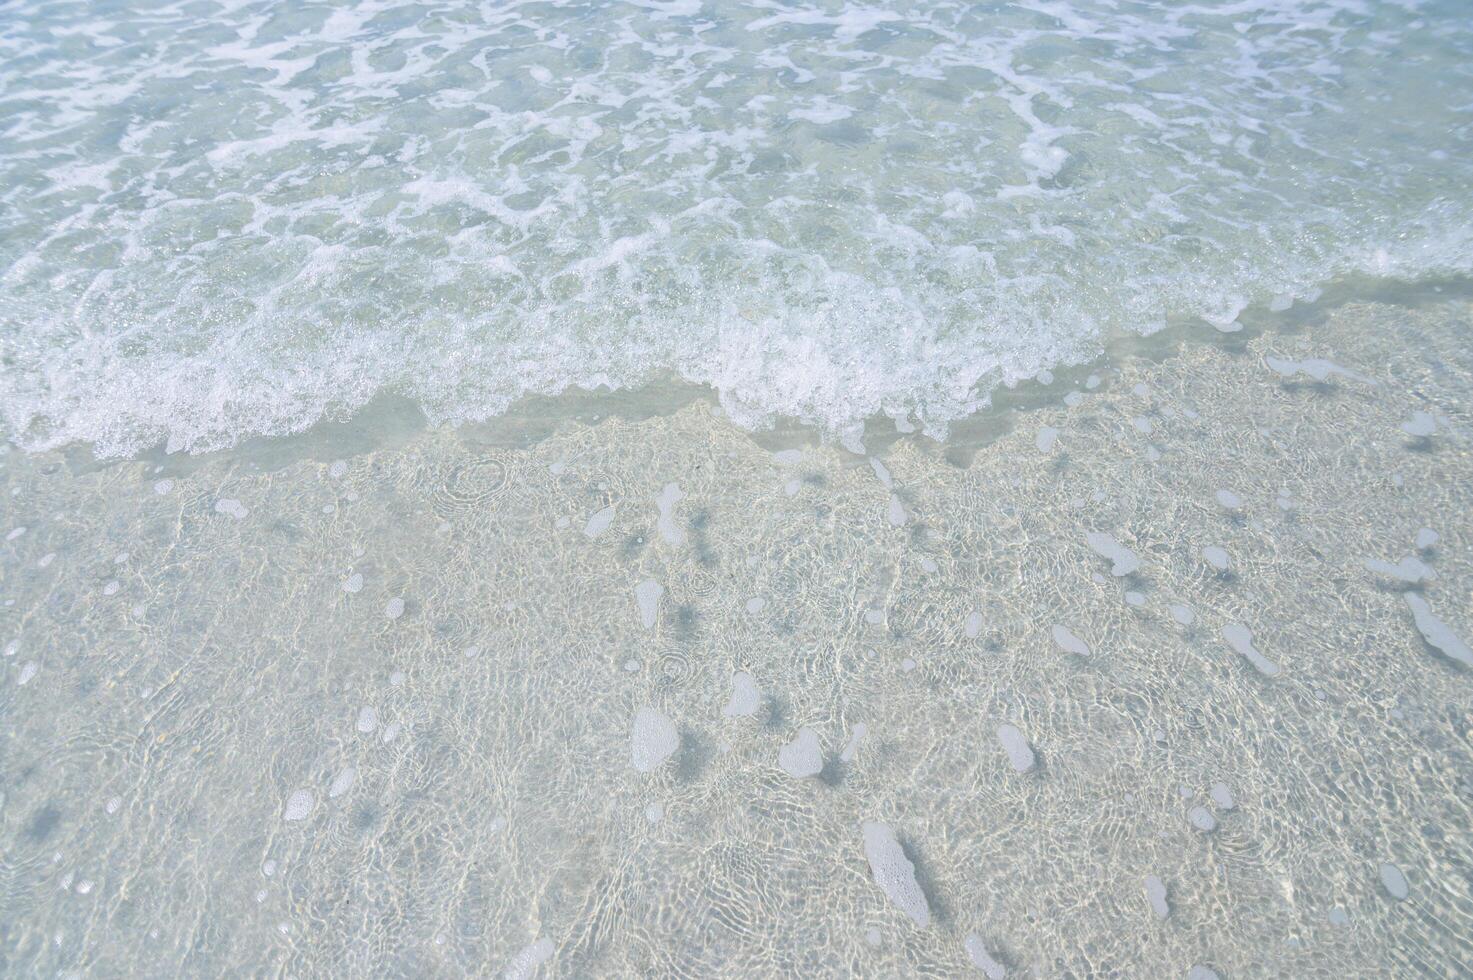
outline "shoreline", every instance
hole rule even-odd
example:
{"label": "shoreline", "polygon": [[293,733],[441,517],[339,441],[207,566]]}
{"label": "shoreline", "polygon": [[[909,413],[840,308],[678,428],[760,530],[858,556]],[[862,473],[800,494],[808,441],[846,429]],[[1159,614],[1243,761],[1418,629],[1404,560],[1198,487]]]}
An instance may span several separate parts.
{"label": "shoreline", "polygon": [[[858,436],[828,431],[819,425],[793,417],[775,416],[762,428],[751,429],[731,423],[764,445],[837,443],[856,455],[865,455],[870,443],[888,444],[912,436],[968,453],[1014,412],[1048,406],[1090,374],[1109,369],[1117,360],[1140,358],[1159,362],[1197,344],[1242,345],[1264,334],[1287,336],[1336,315],[1343,308],[1373,304],[1415,309],[1473,298],[1473,277],[1410,282],[1368,279],[1337,282],[1314,290],[1314,301],[1295,301],[1281,311],[1258,305],[1242,310],[1230,331],[1216,328],[1203,319],[1181,319],[1144,334],[1118,334],[1104,339],[1102,351],[1083,363],[1058,365],[1044,373],[1053,380],[1043,384],[1036,378],[995,386],[987,396],[987,403],[968,416],[950,421],[945,439],[930,437],[908,416],[873,415],[860,423]],[[11,452],[63,453],[78,468],[146,459],[173,472],[186,472],[200,461],[233,454],[259,458],[309,458],[343,443],[367,452],[436,429],[468,432],[473,440],[514,447],[548,435],[556,425],[618,416],[632,420],[670,414],[695,401],[719,407],[723,394],[712,386],[688,381],[668,373],[639,387],[627,389],[567,389],[557,394],[524,394],[499,415],[456,423],[432,424],[414,399],[382,391],[344,419],[324,419],[292,433],[246,435],[231,447],[200,452],[166,452],[161,444],[126,455],[97,456],[94,445],[80,442],[43,450],[27,450],[11,438],[0,443]]]}
{"label": "shoreline", "polygon": [[358,452],[203,456],[176,472],[141,459],[72,469],[60,453],[0,457],[9,518],[0,542],[5,785],[0,831],[11,859],[8,955],[25,970],[451,973],[538,966],[561,975],[950,974],[1002,965],[1011,977],[1112,971],[1127,975],[1401,972],[1467,963],[1473,918],[1455,887],[1472,866],[1466,669],[1425,640],[1419,610],[1466,644],[1473,576],[1470,303],[1460,298],[1419,308],[1353,303],[1296,330],[1190,344],[1164,360],[1134,351],[1036,409],[1005,407],[968,444],[874,439],[868,459],[799,432],[764,443],[694,399],[665,414],[558,423],[536,440],[430,428]]}

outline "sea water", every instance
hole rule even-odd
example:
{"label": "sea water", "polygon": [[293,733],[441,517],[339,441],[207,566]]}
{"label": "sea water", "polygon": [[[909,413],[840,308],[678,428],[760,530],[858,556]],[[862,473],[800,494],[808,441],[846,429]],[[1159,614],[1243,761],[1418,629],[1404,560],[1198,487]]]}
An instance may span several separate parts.
{"label": "sea water", "polygon": [[0,699],[0,974],[52,976],[979,977],[1448,977],[1473,972],[1473,614],[1473,18],[1463,3],[1352,1],[925,3],[221,4],[0,4]]}
{"label": "sea water", "polygon": [[409,399],[434,423],[490,419],[524,396],[581,387],[625,389],[672,377],[712,388],[737,423],[755,428],[787,416],[842,436],[876,415],[904,418],[934,437],[980,408],[997,387],[1095,357],[1111,335],[1148,334],[1178,319],[1230,329],[1243,309],[1313,296],[1330,283],[1361,275],[1410,281],[1467,272],[1473,264],[1473,26],[1465,0],[1344,0],[722,3],[691,0],[567,3],[11,3],[0,14],[0,411],[8,435],[33,450],[86,441],[108,456],[149,448],[207,451],[349,415],[382,393]]}

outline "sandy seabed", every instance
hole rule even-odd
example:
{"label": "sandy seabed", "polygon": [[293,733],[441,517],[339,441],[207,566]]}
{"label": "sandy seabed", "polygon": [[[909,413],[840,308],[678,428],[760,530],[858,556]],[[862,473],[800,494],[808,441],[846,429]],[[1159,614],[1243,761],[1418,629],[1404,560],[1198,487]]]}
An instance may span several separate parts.
{"label": "sandy seabed", "polygon": [[550,421],[406,432],[366,445],[322,436],[205,457],[97,463],[73,454],[6,453],[0,466],[0,971],[13,975],[555,976],[1444,977],[1473,972],[1473,443],[1473,305],[1453,299],[1429,304],[1350,303],[1270,329],[1159,338],[1022,392],[944,442],[873,431],[863,457],[793,427],[755,436],[733,427],[701,396],[652,412],[577,410]]}

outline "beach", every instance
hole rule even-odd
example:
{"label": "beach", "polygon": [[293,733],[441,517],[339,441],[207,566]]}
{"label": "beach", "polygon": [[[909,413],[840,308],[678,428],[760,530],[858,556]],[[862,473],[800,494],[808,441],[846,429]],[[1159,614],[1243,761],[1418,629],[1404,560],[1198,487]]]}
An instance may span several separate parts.
{"label": "beach", "polygon": [[319,0],[0,0],[0,975],[65,977],[911,978],[1213,980],[1473,977],[1473,23],[1467,0]]}
{"label": "beach", "polygon": [[1447,284],[1246,313],[1230,333],[1199,321],[1109,343],[1103,355],[1003,389],[940,441],[882,416],[844,440],[792,419],[756,431],[734,424],[711,389],[682,383],[522,401],[487,423],[432,425],[410,407],[382,402],[348,420],[210,453],[99,458],[85,449],[9,450],[0,460],[1,718],[0,964],[21,975],[540,976],[1454,976],[1473,965],[1468,698],[1473,605],[1472,303],[1464,286]]}

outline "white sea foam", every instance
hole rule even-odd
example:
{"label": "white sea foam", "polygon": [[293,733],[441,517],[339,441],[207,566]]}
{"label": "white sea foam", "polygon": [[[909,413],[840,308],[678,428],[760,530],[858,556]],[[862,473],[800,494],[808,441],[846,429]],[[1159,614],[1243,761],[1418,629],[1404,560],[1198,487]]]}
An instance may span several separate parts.
{"label": "white sea foam", "polygon": [[1019,772],[1027,772],[1033,769],[1035,764],[1035,755],[1026,738],[1018,728],[1010,724],[1004,724],[998,728],[997,734],[1012,767]]}
{"label": "white sea foam", "polygon": [[288,821],[300,821],[306,819],[310,814],[315,804],[315,798],[311,791],[304,789],[294,791],[287,801],[283,811],[283,818]]}
{"label": "white sea foam", "polygon": [[1367,558],[1364,563],[1368,570],[1385,578],[1410,585],[1415,585],[1434,580],[1436,576],[1435,571],[1414,556],[1406,556],[1395,564],[1381,559]]}
{"label": "white sea foam", "polygon": [[[1360,275],[1410,281],[1473,272],[1473,162],[1462,140],[1472,121],[1473,25],[1456,6],[1361,0],[1250,4],[1217,0],[1139,11],[1107,0],[1005,5],[975,17],[942,0],[890,7],[755,4],[714,11],[690,0],[592,6],[355,2],[266,31],[250,4],[213,8],[203,35],[190,4],[108,9],[20,0],[8,7],[0,101],[22,107],[0,124],[0,430],[30,449],[86,440],[104,454],[223,448],[251,435],[296,432],[389,394],[413,400],[433,423],[490,418],[526,394],[639,386],[670,375],[713,388],[738,424],[756,427],[791,416],[853,441],[863,419],[885,416],[938,436],[1006,385],[1099,356],[1104,338],[1194,316],[1236,330],[1246,309],[1313,299],[1321,284]],[[1313,359],[1267,361],[1285,377],[1359,376]]]}
{"label": "white sea foam", "polygon": [[817,775],[822,770],[823,764],[822,750],[816,733],[807,726],[799,729],[793,740],[780,748],[778,757],[780,767],[790,775],[799,778]]}
{"label": "white sea foam", "polygon": [[1163,881],[1157,875],[1147,875],[1143,880],[1143,885],[1149,904],[1157,917],[1164,920],[1170,916],[1170,907],[1168,901],[1168,890]]}
{"label": "white sea foam", "polygon": [[653,579],[646,579],[635,587],[634,591],[642,625],[647,629],[653,629],[657,620],[659,604],[665,588],[658,582]]}
{"label": "white sea foam", "polygon": [[966,935],[964,942],[964,948],[974,966],[983,973],[987,980],[1003,980],[1008,975],[1005,966],[993,957],[981,937],[974,933]]}
{"label": "white sea foam", "polygon": [[870,865],[874,881],[889,899],[921,928],[928,927],[930,920],[930,911],[928,903],[916,877],[914,864],[905,853],[894,832],[889,826],[875,822],[864,822],[862,826],[864,853]]}
{"label": "white sea foam", "polygon": [[1222,635],[1232,649],[1247,660],[1264,676],[1275,676],[1281,671],[1280,666],[1263,655],[1255,646],[1252,633],[1244,624],[1232,622],[1225,625],[1222,630]]}
{"label": "white sea foam", "polygon": [[502,974],[503,980],[530,980],[539,965],[550,959],[555,951],[555,946],[551,940],[544,937],[523,948],[508,964]]}
{"label": "white sea foam", "polygon": [[672,546],[678,546],[684,541],[684,532],[674,518],[674,507],[684,496],[676,483],[670,483],[665,486],[655,501],[658,510],[657,529],[666,543]]}
{"label": "white sea foam", "polygon": [[1091,651],[1087,643],[1076,635],[1070,629],[1056,623],[1052,628],[1052,635],[1055,642],[1065,652],[1082,656],[1089,656]]}
{"label": "white sea foam", "polygon": [[1434,614],[1426,601],[1418,594],[1407,592],[1404,598],[1413,615],[1415,626],[1427,643],[1445,657],[1473,669],[1473,650],[1445,623]]}
{"label": "white sea foam", "polygon": [[1139,569],[1139,560],[1135,553],[1122,545],[1113,537],[1107,534],[1091,532],[1086,537],[1087,542],[1093,551],[1112,562],[1112,576],[1119,577],[1130,575]]}
{"label": "white sea foam", "polygon": [[1409,894],[1409,887],[1406,879],[1401,869],[1392,864],[1383,863],[1379,870],[1381,882],[1388,893],[1394,898],[1399,901],[1406,899]]}
{"label": "white sea foam", "polygon": [[630,739],[630,765],[641,773],[651,772],[674,753],[679,745],[679,735],[674,723],[660,711],[650,706],[644,706],[637,711],[633,721]]}
{"label": "white sea foam", "polygon": [[336,798],[342,796],[350,790],[355,780],[357,770],[351,766],[347,766],[338,773],[331,784],[328,793],[329,798]]}
{"label": "white sea foam", "polygon": [[753,677],[747,671],[736,671],[732,678],[732,694],[721,712],[728,717],[750,716],[757,712],[761,701],[761,692]]}

